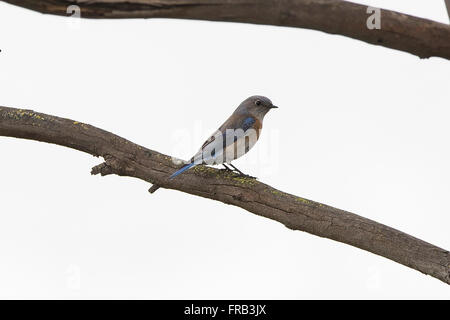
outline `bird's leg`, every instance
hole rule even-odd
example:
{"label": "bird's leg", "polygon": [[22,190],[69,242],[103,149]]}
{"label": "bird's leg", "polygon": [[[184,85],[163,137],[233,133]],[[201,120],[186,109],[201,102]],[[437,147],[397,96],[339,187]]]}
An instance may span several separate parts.
{"label": "bird's leg", "polygon": [[243,173],[233,165],[230,163],[229,165],[235,170],[233,171],[237,171],[240,175],[245,176],[245,174]]}
{"label": "bird's leg", "polygon": [[234,171],[226,165],[227,164],[222,163],[222,164],[224,167],[226,171]]}
{"label": "bird's leg", "polygon": [[230,166],[242,176],[245,177],[253,179],[257,179],[258,178],[245,174],[235,167],[233,164],[229,163]]}

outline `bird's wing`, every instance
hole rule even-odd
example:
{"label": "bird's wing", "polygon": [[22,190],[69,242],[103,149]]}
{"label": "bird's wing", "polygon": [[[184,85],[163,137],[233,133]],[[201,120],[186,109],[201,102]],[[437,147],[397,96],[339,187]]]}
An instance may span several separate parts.
{"label": "bird's wing", "polygon": [[257,119],[251,116],[245,116],[240,119],[238,127],[241,130],[234,133],[233,137],[229,137],[229,139],[234,142],[230,145],[227,145],[224,149],[224,154],[223,156],[224,162],[229,163],[233,160],[237,159],[245,154],[255,145],[259,138],[260,130],[262,127],[262,123]]}
{"label": "bird's wing", "polygon": [[[195,161],[205,163],[213,161],[223,155],[224,151],[232,148],[232,145],[238,143],[242,137],[234,135],[234,131],[227,132],[227,129],[235,130],[240,128],[245,133],[251,128],[258,127],[258,120],[251,116],[245,115],[232,115],[227,121],[206,140],[196,154],[191,160],[191,162]],[[228,137],[227,138],[227,133],[233,135]],[[218,162],[222,164],[222,161]]]}
{"label": "bird's wing", "polygon": [[222,150],[226,147],[226,142],[225,134],[220,131],[221,130],[216,130],[203,144],[197,153],[192,157],[191,162],[205,163],[205,161],[209,161],[213,160],[217,157],[222,154]]}
{"label": "bird's wing", "polygon": [[221,134],[219,130],[216,130],[203,144],[200,149],[201,150],[202,150],[208,145],[211,143],[212,143],[216,140],[216,136]]}

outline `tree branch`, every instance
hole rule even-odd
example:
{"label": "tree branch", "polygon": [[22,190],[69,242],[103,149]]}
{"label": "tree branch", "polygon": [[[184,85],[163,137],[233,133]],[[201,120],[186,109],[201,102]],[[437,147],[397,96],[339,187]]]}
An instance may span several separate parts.
{"label": "tree branch", "polygon": [[445,3],[447,10],[449,18],[450,20],[450,0],[445,0]]}
{"label": "tree branch", "polygon": [[9,3],[44,13],[66,16],[72,15],[71,11],[67,12],[68,7],[72,5],[78,5],[81,11],[81,17],[88,18],[172,18],[238,22],[303,28],[317,30],[332,34],[337,34],[364,41],[371,44],[378,45],[411,53],[422,58],[428,58],[433,56],[450,59],[450,26],[440,23],[388,10],[381,10],[381,29],[368,30],[367,25],[367,19],[371,16],[367,12],[367,6],[340,0],[126,0],[1,0]]}
{"label": "tree branch", "polygon": [[450,255],[448,251],[389,227],[357,215],[280,191],[253,179],[239,177],[233,173],[204,166],[199,166],[172,180],[167,179],[179,166],[174,163],[171,157],[135,144],[116,135],[84,123],[27,110],[4,107],[0,107],[0,135],[52,143],[71,148],[104,158],[105,162],[93,168],[91,173],[105,175],[113,174],[138,178],[168,189],[172,189],[234,205],[261,216],[275,220],[294,230],[299,230],[345,243],[377,254],[434,277],[450,285]]}

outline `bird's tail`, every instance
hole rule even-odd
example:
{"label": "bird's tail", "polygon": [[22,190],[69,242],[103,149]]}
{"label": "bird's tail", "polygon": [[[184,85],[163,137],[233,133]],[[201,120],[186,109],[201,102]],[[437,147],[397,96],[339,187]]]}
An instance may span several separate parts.
{"label": "bird's tail", "polygon": [[177,171],[171,175],[169,179],[173,179],[174,178],[180,174],[196,165],[193,161],[192,163],[187,164]]}

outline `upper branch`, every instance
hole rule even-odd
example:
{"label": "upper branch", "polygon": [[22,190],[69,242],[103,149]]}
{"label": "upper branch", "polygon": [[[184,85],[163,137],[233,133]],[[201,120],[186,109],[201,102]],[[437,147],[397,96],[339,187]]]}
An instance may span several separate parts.
{"label": "upper branch", "polygon": [[304,231],[351,245],[382,256],[432,276],[450,285],[450,255],[447,251],[397,230],[363,217],[316,202],[279,191],[272,187],[252,179],[243,178],[231,173],[205,166],[199,166],[172,180],[167,179],[177,166],[171,157],[138,145],[111,133],[80,122],[39,113],[29,110],[0,107],[0,136],[5,136],[35,140],[65,146],[104,158],[105,162],[93,168],[91,173],[104,175],[113,174],[135,177],[169,189],[173,189],[240,207],[255,214],[281,222],[291,229]]}
{"label": "upper branch", "polygon": [[388,10],[381,10],[381,29],[371,29],[367,28],[367,21],[371,13],[367,13],[368,6],[340,0],[125,0],[1,0],[9,3],[45,13],[68,16],[73,14],[72,9],[68,10],[69,6],[78,5],[81,17],[90,18],[169,18],[192,19],[249,23],[313,29],[333,34],[338,34],[357,39],[373,44],[408,52],[423,58],[435,56],[450,59],[450,26],[440,23]]}
{"label": "upper branch", "polygon": [[445,3],[447,10],[449,18],[450,20],[450,0],[445,0]]}

